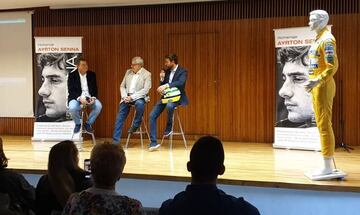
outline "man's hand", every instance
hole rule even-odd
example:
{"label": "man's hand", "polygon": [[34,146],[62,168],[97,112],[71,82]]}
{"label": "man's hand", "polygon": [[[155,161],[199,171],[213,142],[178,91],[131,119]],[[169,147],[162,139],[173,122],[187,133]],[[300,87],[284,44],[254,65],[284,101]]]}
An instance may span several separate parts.
{"label": "man's hand", "polygon": [[128,103],[132,102],[132,100],[131,96],[128,96],[124,98],[124,102],[127,103]]}
{"label": "man's hand", "polygon": [[91,105],[95,103],[96,98],[94,97],[92,97],[89,102],[88,105]]}
{"label": "man's hand", "polygon": [[307,92],[311,92],[313,88],[317,86],[320,82],[321,81],[317,78],[313,79],[309,79],[304,85],[305,89]]}
{"label": "man's hand", "polygon": [[160,75],[160,80],[163,81],[165,77],[165,71],[163,70],[161,70]]}
{"label": "man's hand", "polygon": [[157,92],[161,94],[162,94],[163,91],[167,88],[168,88],[168,84],[164,84],[166,85],[162,85],[157,88]]}
{"label": "man's hand", "polygon": [[87,98],[81,97],[80,98],[80,103],[84,106],[88,105],[88,103],[86,99]]}

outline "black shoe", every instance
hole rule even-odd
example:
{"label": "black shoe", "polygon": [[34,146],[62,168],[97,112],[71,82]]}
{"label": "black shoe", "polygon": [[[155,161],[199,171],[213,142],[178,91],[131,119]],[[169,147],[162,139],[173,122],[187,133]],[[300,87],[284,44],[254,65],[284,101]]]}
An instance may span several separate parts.
{"label": "black shoe", "polygon": [[139,127],[131,126],[128,131],[128,133],[132,133],[136,132]]}
{"label": "black shoe", "polygon": [[93,129],[90,127],[92,126],[87,123],[85,123],[84,126],[85,131],[88,133],[93,133]]}
{"label": "black shoe", "polygon": [[74,133],[74,134],[79,132],[81,127],[81,124],[76,124],[73,131]]}

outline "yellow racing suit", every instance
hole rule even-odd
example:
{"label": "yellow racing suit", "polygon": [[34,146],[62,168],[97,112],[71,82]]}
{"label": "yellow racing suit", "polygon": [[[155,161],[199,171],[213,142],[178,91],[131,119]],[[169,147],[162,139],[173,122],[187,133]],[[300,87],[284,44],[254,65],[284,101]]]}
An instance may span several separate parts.
{"label": "yellow racing suit", "polygon": [[336,51],[336,42],[334,37],[328,29],[324,28],[317,36],[309,51],[309,75],[310,79],[318,78],[321,82],[311,90],[312,94],[315,117],[320,136],[322,155],[328,158],[333,156],[335,148],[335,139],[332,127],[332,112],[333,100],[336,90],[335,82],[333,77],[338,68],[338,61]]}

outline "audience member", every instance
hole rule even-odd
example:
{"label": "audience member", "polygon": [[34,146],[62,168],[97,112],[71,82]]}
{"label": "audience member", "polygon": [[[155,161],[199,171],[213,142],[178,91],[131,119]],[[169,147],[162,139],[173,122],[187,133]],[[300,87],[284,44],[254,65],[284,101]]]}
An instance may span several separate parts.
{"label": "audience member", "polygon": [[190,160],[187,164],[188,171],[191,172],[192,178],[191,184],[187,186],[185,191],[179,193],[175,197],[164,202],[159,210],[160,214],[182,215],[184,214],[191,215],[189,214],[224,215],[229,214],[254,215],[258,215],[259,213],[255,207],[242,198],[237,198],[227,194],[221,190],[217,188],[216,184],[218,175],[222,175],[225,171],[224,160],[224,150],[221,142],[219,139],[209,136],[205,136],[196,141],[190,153]]}
{"label": "audience member", "polygon": [[122,195],[115,190],[115,184],[120,178],[122,174],[126,161],[125,153],[121,146],[108,143],[98,144],[92,149],[90,161],[92,178],[94,182],[93,187],[79,193],[72,195],[69,199],[67,204],[64,209],[63,213],[64,215],[79,214],[110,214],[114,215],[139,214],[144,214],[144,213],[141,203],[137,200]]}
{"label": "audience member", "polygon": [[91,186],[91,179],[86,177],[88,173],[81,169],[78,165],[79,160],[78,155],[78,151],[75,145],[72,141],[62,141],[51,148],[49,155],[48,166],[48,170],[47,174],[41,177],[36,188],[36,211],[37,215],[47,215],[57,211],[62,211],[70,195],[75,192],[79,192]]}
{"label": "audience member", "polygon": [[0,178],[1,208],[1,212],[9,211],[8,215],[13,213],[18,214],[33,214],[33,207],[35,199],[35,191],[34,187],[29,184],[23,176],[7,169],[8,159],[5,155],[3,148],[3,141],[0,136]]}

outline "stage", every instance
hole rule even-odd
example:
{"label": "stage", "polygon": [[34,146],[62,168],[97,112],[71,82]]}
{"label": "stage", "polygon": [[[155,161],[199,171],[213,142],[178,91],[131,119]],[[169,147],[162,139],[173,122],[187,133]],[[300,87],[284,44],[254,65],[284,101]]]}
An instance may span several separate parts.
{"label": "stage", "polygon": [[[219,183],[224,184],[263,187],[331,191],[352,192],[360,192],[360,170],[359,166],[360,160],[360,147],[355,147],[355,150],[349,153],[340,148],[336,150],[335,154],[337,167],[348,174],[345,180],[341,181],[312,181],[304,176],[304,172],[318,167],[321,163],[321,155],[319,152],[295,150],[273,149],[271,144],[256,143],[224,142],[225,154],[225,162],[226,170],[224,175],[220,177]],[[129,147],[126,151],[127,161],[124,172],[123,178],[145,179],[173,181],[190,181],[190,175],[186,168],[186,164],[189,158],[189,153],[193,140],[187,143],[191,146],[186,150],[182,143],[174,140],[172,152],[169,148],[167,140],[158,152],[150,152],[146,149],[141,149],[140,140],[134,139],[130,142]],[[48,156],[50,148],[54,143],[42,143],[40,142],[32,143],[30,137],[14,136],[2,136],[4,144],[5,153],[9,159],[9,167],[20,173],[42,174],[46,173]],[[83,167],[83,160],[90,157],[92,146],[91,141],[86,141],[78,146],[80,153],[80,166]],[[106,139],[97,139],[97,143],[102,143]]]}

